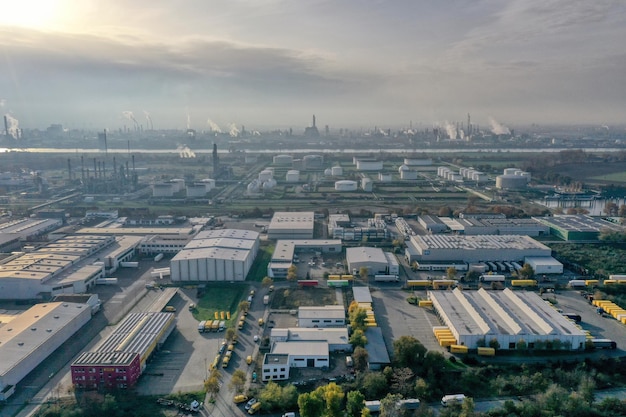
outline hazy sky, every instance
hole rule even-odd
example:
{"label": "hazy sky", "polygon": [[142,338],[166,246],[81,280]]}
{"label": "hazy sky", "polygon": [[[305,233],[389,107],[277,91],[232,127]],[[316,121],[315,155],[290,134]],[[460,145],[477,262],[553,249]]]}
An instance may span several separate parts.
{"label": "hazy sky", "polygon": [[131,111],[139,124],[145,125],[148,111],[156,128],[185,128],[189,117],[191,128],[207,129],[209,118],[225,130],[232,122],[250,129],[293,126],[296,130],[310,124],[311,115],[316,113],[319,126],[344,127],[399,126],[464,121],[470,112],[474,122],[486,125],[490,116],[506,125],[529,123],[623,123],[626,118],[626,0],[399,0],[395,1],[333,0],[0,0],[0,111],[18,119],[21,127],[46,127],[51,123],[63,123],[66,127],[99,129],[134,125],[124,115]]}

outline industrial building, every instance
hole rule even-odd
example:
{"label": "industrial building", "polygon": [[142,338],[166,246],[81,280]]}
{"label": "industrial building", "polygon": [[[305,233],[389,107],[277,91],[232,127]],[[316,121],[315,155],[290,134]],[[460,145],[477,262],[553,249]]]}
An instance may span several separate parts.
{"label": "industrial building", "polygon": [[533,219],[548,227],[551,234],[560,238],[566,241],[589,240],[598,240],[600,234],[603,230],[607,230],[617,232],[625,232],[624,227],[618,225],[598,217],[594,217],[587,215],[555,215],[548,217],[534,217]]}
{"label": "industrial building", "polygon": [[403,160],[404,165],[411,166],[430,166],[434,163],[433,162],[431,158],[404,158],[404,162]]}
{"label": "industrial building", "polygon": [[553,258],[549,257],[524,257],[524,263],[529,264],[532,268],[535,274],[563,274],[563,264]]}
{"label": "industrial building", "polygon": [[305,155],[302,159],[302,168],[306,170],[317,169],[321,169],[323,165],[324,161],[324,159],[322,155]]}
{"label": "industrial building", "polygon": [[289,267],[293,266],[294,259],[297,253],[304,252],[337,253],[341,253],[342,245],[340,240],[311,239],[309,240],[281,240],[277,241],[271,260],[268,264],[267,273],[270,278],[286,278]]}
{"label": "industrial building", "polygon": [[368,341],[364,347],[368,354],[368,370],[380,370],[391,364],[391,362],[382,331],[380,327],[374,326],[376,327],[368,327],[365,332],[365,336]]}
{"label": "industrial building", "polygon": [[64,237],[32,252],[14,255],[6,260],[0,267],[0,298],[17,299],[44,299],[55,295],[68,293],[77,294],[84,293],[94,286],[97,280],[116,270],[121,263],[130,259],[134,256],[142,238],[135,236],[100,236],[78,235]]}
{"label": "industrial building", "polygon": [[175,315],[171,313],[151,312],[147,313],[131,313],[118,325],[104,342],[92,352],[84,352],[71,364],[71,372],[72,382],[76,388],[83,389],[122,389],[132,387],[146,367],[146,363],[150,357],[165,341],[175,327]]}
{"label": "industrial building", "polygon": [[361,189],[366,192],[372,192],[373,190],[373,180],[369,178],[366,177],[361,179]]}
{"label": "industrial building", "polygon": [[314,212],[275,212],[269,225],[267,231],[268,238],[276,240],[285,239],[312,239],[314,231]]}
{"label": "industrial building", "polygon": [[293,328],[275,328],[271,329],[270,338],[270,344],[277,342],[295,342],[318,341],[324,341],[328,343],[329,352],[348,352],[352,351],[352,346],[349,341],[348,330],[346,327],[329,328],[311,328],[295,327]]}
{"label": "industrial building", "polygon": [[173,282],[186,281],[244,281],[256,257],[259,246],[259,233],[251,230],[227,229],[201,231],[186,245],[184,249],[174,256],[170,262],[171,278]]}
{"label": "industrial building", "polygon": [[298,310],[298,327],[303,328],[316,328],[341,327],[346,325],[346,313],[343,306],[339,305],[328,305],[326,306],[301,306]]}
{"label": "industrial building", "polygon": [[85,304],[64,302],[54,302],[50,303],[37,304],[27,310],[10,321],[0,326],[0,383],[0,401],[5,400],[15,392],[16,385],[52,353],[84,326],[91,319],[91,308]]}
{"label": "industrial building", "polygon": [[329,347],[327,342],[321,341],[310,341],[308,342],[277,342],[273,344],[271,353],[265,355],[262,368],[262,380],[265,382],[271,380],[284,380],[289,379],[289,368],[300,368],[313,367],[317,368],[329,366]]}
{"label": "industrial building", "polygon": [[399,265],[393,254],[389,254],[389,257],[381,248],[363,247],[346,248],[346,260],[348,264],[348,268],[355,274],[360,273],[360,269],[363,267],[367,268],[369,277],[370,276],[382,274],[389,275],[395,275],[399,274]]}
{"label": "industrial building", "polygon": [[340,239],[344,241],[361,241],[365,238],[369,241],[376,241],[385,239],[389,237],[389,231],[384,220],[378,219],[368,219],[368,224],[365,228],[353,225],[348,214],[331,214],[328,218],[328,235],[334,239]]}
{"label": "industrial building", "polygon": [[520,261],[528,257],[551,257],[551,249],[545,245],[527,236],[511,235],[479,235],[475,236],[453,235],[428,235],[422,236],[416,235],[411,237],[407,244],[405,255],[409,264],[415,261],[421,264],[433,264],[445,262],[466,262],[496,261],[515,262]]}
{"label": "industrial building", "polygon": [[475,291],[462,291],[458,289],[451,291],[429,291],[428,295],[437,313],[455,338],[455,344],[466,346],[471,349],[483,346],[489,346],[492,340],[496,340],[501,349],[516,349],[520,343],[525,343],[529,350],[536,349],[557,343],[565,350],[583,350],[585,345],[586,334],[534,292],[514,291],[508,288],[502,291],[489,291],[482,289]]}
{"label": "industrial building", "polygon": [[130,228],[124,227],[87,227],[77,230],[74,234],[101,235],[137,235],[146,236],[150,235],[171,236],[178,236],[182,237],[195,235],[203,227],[199,226],[194,226],[192,227],[153,227],[149,228],[137,227]]}
{"label": "industrial building", "polygon": [[13,220],[6,222],[0,224],[0,235],[17,235],[21,241],[27,241],[39,238],[47,233],[63,226],[63,219],[49,218],[22,218],[24,219]]}
{"label": "industrial building", "polygon": [[383,162],[378,160],[367,159],[359,158],[355,158],[356,169],[359,171],[381,171],[383,168]]}
{"label": "industrial building", "polygon": [[175,254],[184,249],[187,244],[191,241],[192,237],[191,235],[182,235],[184,236],[176,235],[151,235],[143,238],[140,244],[139,249],[140,253],[145,254],[156,254],[160,253],[167,254]]}

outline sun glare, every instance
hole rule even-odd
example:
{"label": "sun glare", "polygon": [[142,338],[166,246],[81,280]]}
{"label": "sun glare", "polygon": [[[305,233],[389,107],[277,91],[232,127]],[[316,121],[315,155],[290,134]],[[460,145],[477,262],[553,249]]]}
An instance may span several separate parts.
{"label": "sun glare", "polygon": [[59,0],[0,0],[0,25],[5,26],[17,26],[38,29],[48,29],[53,27],[63,12],[64,2]]}

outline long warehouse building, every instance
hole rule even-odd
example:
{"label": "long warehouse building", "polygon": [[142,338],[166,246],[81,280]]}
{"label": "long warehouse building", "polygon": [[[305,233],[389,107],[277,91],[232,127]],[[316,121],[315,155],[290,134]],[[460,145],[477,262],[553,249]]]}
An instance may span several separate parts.
{"label": "long warehouse building", "polygon": [[433,303],[434,308],[444,323],[452,331],[456,344],[466,346],[470,349],[490,345],[491,340],[496,340],[501,349],[516,349],[519,343],[525,343],[529,350],[543,348],[550,343],[556,346],[558,342],[563,350],[583,350],[585,346],[586,334],[534,292],[515,292],[507,288],[502,291],[488,291],[482,288],[477,291],[462,291],[458,289],[451,291],[430,291],[427,296]]}
{"label": "long warehouse building", "polygon": [[52,302],[35,305],[13,319],[0,325],[0,401],[4,401],[14,393],[17,384],[59,347],[86,324],[91,318],[91,307],[85,304],[65,302]]}
{"label": "long warehouse building", "polygon": [[186,281],[244,281],[256,257],[259,247],[259,233],[251,230],[225,229],[200,232],[172,259],[170,265],[172,282]]}
{"label": "long warehouse building", "polygon": [[113,389],[125,389],[135,385],[146,365],[147,361],[155,350],[160,348],[175,327],[175,315],[171,313],[153,312],[149,313],[133,313],[127,316],[116,328],[113,332],[95,351],[82,353],[71,366],[72,382],[77,389],[96,389],[100,388]]}

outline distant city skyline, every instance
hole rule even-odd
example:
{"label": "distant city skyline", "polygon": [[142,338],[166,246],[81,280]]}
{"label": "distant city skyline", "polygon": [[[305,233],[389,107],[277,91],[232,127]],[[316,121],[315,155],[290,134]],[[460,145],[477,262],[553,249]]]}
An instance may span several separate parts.
{"label": "distant city skyline", "polygon": [[0,112],[22,128],[44,128],[56,122],[70,128],[97,130],[141,126],[145,129],[229,129],[245,125],[248,131],[292,127],[299,135],[316,114],[318,128],[391,128],[403,126],[428,127],[465,122],[469,112],[473,122],[486,129],[494,122],[503,126],[531,124],[625,124],[626,99],[626,55],[622,45],[626,35],[626,3],[618,0],[520,0],[382,1],[192,0],[174,3],[166,1],[22,0],[0,2]]}

